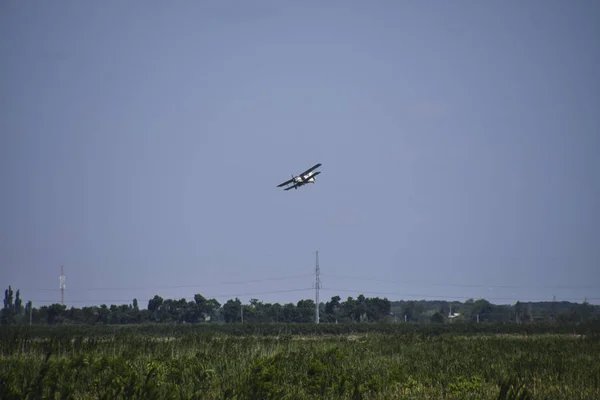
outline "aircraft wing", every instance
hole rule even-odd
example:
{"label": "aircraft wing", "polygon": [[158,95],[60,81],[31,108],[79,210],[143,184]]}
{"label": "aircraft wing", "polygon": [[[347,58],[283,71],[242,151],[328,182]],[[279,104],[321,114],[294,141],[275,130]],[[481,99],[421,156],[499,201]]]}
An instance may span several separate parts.
{"label": "aircraft wing", "polygon": [[294,179],[293,178],[289,180],[282,183],[277,186],[277,187],[281,187],[293,182],[294,182]]}
{"label": "aircraft wing", "polygon": [[299,186],[298,185],[297,183],[293,185],[284,189],[286,191],[291,190],[289,189],[293,189]]}
{"label": "aircraft wing", "polygon": [[309,169],[305,171],[301,174],[299,175],[302,176],[303,176],[307,174],[317,168],[321,166],[323,164],[319,163],[315,165]]}

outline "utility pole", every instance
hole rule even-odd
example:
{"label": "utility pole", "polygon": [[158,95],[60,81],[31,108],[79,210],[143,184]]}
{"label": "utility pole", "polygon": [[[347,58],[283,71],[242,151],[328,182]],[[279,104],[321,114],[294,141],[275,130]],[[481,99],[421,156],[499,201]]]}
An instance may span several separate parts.
{"label": "utility pole", "polygon": [[316,258],[315,275],[316,279],[315,284],[315,323],[318,324],[320,319],[319,316],[319,290],[321,286],[320,279],[320,271],[318,253],[318,249],[316,252]]}
{"label": "utility pole", "polygon": [[64,267],[65,266],[61,265],[61,274],[59,279],[60,281],[61,300],[61,305],[64,305],[64,291],[66,287],[65,282]]}
{"label": "utility pole", "polygon": [[34,302],[30,301],[30,306],[29,321],[29,325],[32,325],[32,315],[33,303]]}

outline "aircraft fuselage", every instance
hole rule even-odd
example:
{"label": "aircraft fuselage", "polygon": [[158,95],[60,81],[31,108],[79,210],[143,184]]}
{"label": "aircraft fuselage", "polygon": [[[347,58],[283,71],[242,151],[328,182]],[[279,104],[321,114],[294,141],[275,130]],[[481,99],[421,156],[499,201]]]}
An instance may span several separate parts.
{"label": "aircraft fuselage", "polygon": [[294,178],[295,182],[297,182],[300,184],[308,183],[310,182],[314,183],[315,181],[315,177],[313,177],[314,173],[312,172],[309,173],[303,176],[298,176]]}

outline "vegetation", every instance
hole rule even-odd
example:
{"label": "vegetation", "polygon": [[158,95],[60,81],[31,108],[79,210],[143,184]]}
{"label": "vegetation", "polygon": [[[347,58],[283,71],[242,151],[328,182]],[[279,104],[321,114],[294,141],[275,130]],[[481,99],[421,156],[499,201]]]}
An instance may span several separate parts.
{"label": "vegetation", "polygon": [[[158,295],[149,300],[146,309],[141,309],[136,298],[129,304],[68,308],[64,305],[54,304],[37,308],[29,300],[24,307],[18,289],[15,294],[10,286],[5,292],[4,307],[1,314],[0,324],[98,324],[183,323],[190,324],[210,322],[233,323],[312,323],[315,319],[315,302],[311,299],[303,299],[294,304],[264,303],[257,299],[252,299],[249,304],[243,304],[238,298],[229,300],[222,305],[215,299],[208,299],[197,293],[192,300],[180,299],[164,299]],[[411,322],[428,323],[465,322],[530,323],[544,321],[563,323],[585,322],[600,317],[600,306],[593,306],[586,301],[580,304],[567,302],[516,303],[512,305],[495,305],[484,299],[475,300],[470,299],[465,302],[429,301],[404,301],[392,302],[385,298],[367,298],[361,294],[355,298],[349,296],[344,302],[338,295],[319,305],[320,323],[356,323]]]}
{"label": "vegetation", "polygon": [[255,299],[245,306],[237,298],[222,305],[199,294],[192,301],[163,299],[156,295],[142,311],[134,299],[131,305],[70,308],[57,304],[36,309],[29,302],[23,307],[20,292],[6,289],[0,329],[0,399],[64,398],[69,399],[273,399],[304,399],[317,398],[340,399],[527,399],[600,398],[600,320],[597,306],[571,303],[518,303],[511,306],[493,305],[485,300],[458,302],[391,301],[361,296],[343,301],[337,296],[320,305],[321,324],[314,324],[315,303],[304,299],[295,304],[265,304]]}
{"label": "vegetation", "polygon": [[[597,326],[572,325],[564,328],[579,335],[554,334],[492,335],[492,331],[520,330],[525,326],[484,323],[450,324],[443,325],[401,324],[218,324],[190,325],[159,324],[116,326],[61,325],[5,326],[0,329],[0,399],[50,398],[229,399],[313,398],[352,399],[394,398],[415,399],[431,398],[472,399],[528,398],[533,399],[600,398],[600,337]],[[549,327],[533,326],[535,332],[552,331]]]}

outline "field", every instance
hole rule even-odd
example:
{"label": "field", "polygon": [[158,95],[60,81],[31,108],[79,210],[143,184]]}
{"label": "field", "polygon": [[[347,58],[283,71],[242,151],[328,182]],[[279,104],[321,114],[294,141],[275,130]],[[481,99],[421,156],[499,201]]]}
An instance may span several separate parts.
{"label": "field", "polygon": [[81,399],[307,399],[317,398],[340,399],[600,399],[600,336],[596,327],[547,327],[477,324],[428,326],[408,324],[390,325],[235,324],[209,325],[172,325],[118,326],[0,326],[0,399],[48,398]]}

